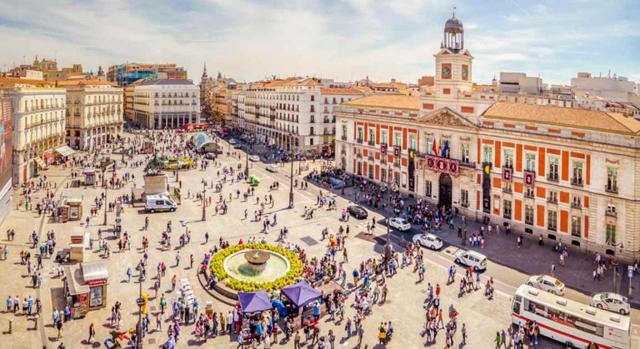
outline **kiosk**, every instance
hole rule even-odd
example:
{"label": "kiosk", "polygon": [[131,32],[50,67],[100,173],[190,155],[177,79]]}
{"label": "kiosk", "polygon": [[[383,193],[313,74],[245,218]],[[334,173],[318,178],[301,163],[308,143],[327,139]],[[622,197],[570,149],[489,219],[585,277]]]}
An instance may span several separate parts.
{"label": "kiosk", "polygon": [[107,296],[108,272],[106,266],[103,261],[95,261],[76,265],[65,266],[64,291],[66,303],[71,308],[72,318],[76,319],[83,317],[91,310],[105,307],[107,302]]}
{"label": "kiosk", "polygon": [[96,172],[95,168],[91,167],[87,167],[83,169],[83,173],[85,177],[85,186],[94,186],[96,183]]}

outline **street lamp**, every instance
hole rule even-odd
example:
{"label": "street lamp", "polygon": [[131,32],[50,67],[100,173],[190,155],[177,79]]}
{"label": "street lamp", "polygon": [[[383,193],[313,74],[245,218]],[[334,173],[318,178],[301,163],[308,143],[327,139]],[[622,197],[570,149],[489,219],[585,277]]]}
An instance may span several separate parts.
{"label": "street lamp", "polygon": [[140,269],[139,280],[139,296],[136,301],[139,308],[139,312],[138,321],[136,328],[136,349],[142,349],[142,308],[145,302],[142,296],[142,290],[143,276],[142,269]]}
{"label": "street lamp", "polygon": [[102,179],[104,191],[104,218],[103,225],[107,226],[107,183],[105,175],[108,168],[112,164],[110,159],[108,158],[104,160],[103,159],[102,170]]}
{"label": "street lamp", "polygon": [[293,208],[294,207],[294,203],[293,182],[293,161],[294,163],[292,144],[292,136],[290,133],[289,138],[289,147],[291,156],[290,163],[290,182],[289,203],[289,208]]}
{"label": "street lamp", "polygon": [[246,157],[245,158],[245,170],[244,172],[245,180],[249,181],[249,162],[248,160],[249,154],[247,149],[245,152]]}
{"label": "street lamp", "polygon": [[205,198],[206,190],[206,184],[207,183],[203,182],[203,186],[202,203],[202,221],[206,221],[206,196]]}

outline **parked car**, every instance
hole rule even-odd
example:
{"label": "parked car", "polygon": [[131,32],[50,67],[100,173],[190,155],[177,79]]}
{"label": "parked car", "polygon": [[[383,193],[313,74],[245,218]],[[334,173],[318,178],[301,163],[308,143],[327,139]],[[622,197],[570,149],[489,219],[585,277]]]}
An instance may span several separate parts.
{"label": "parked car", "polygon": [[266,165],[266,170],[270,172],[274,173],[278,172],[278,169],[276,165],[272,164],[271,164],[267,166]]}
{"label": "parked car", "polygon": [[456,253],[455,258],[455,262],[465,266],[472,267],[475,271],[482,270],[486,270],[487,264],[487,257],[475,251],[469,250],[467,251],[460,251]]}
{"label": "parked car", "polygon": [[411,225],[409,221],[406,219],[402,217],[395,217],[391,218],[387,218],[388,223],[391,228],[394,228],[400,231],[407,231],[411,229]]}
{"label": "parked car", "polygon": [[216,154],[212,152],[209,152],[205,154],[205,158],[211,160],[215,160],[216,158]]}
{"label": "parked car", "polygon": [[232,139],[229,140],[228,143],[233,145],[234,144],[238,143],[237,142],[236,140],[232,138]]}
{"label": "parked car", "polygon": [[412,241],[416,244],[432,250],[439,250],[444,246],[443,242],[440,238],[435,235],[430,233],[424,234],[417,234],[413,236]]}
{"label": "parked car", "polygon": [[333,189],[341,189],[345,187],[345,182],[341,180],[336,178],[331,177],[330,176],[329,181]]}
{"label": "parked car", "polygon": [[598,293],[593,296],[592,299],[591,305],[597,308],[619,313],[623,315],[628,315],[630,312],[630,306],[627,297],[625,297],[615,293],[605,292],[601,292],[603,293]]}
{"label": "parked car", "polygon": [[527,284],[531,286],[556,295],[563,296],[565,292],[565,286],[563,282],[556,278],[548,275],[540,274],[542,275],[534,275],[529,278]]}
{"label": "parked car", "polygon": [[369,216],[368,215],[367,211],[362,206],[356,205],[352,205],[347,208],[348,213],[352,216],[357,219],[365,219]]}
{"label": "parked car", "polygon": [[253,162],[257,162],[260,161],[260,157],[256,155],[253,155],[249,156],[248,160]]}

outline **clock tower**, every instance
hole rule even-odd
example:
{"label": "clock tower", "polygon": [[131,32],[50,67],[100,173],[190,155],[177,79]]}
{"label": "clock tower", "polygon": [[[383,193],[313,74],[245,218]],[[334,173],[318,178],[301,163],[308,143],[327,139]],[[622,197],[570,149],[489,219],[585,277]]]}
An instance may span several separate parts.
{"label": "clock tower", "polygon": [[451,18],[446,21],[444,29],[444,35],[440,50],[435,56],[436,69],[435,76],[436,95],[455,97],[461,93],[471,93],[472,89],[472,62],[473,58],[469,52],[464,47],[464,31],[462,22],[455,17],[455,12]]}

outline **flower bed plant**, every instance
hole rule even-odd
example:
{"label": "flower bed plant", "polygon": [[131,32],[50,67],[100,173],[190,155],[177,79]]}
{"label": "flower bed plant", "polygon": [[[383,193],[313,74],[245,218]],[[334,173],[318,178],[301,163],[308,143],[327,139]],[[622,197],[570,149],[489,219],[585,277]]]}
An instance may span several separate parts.
{"label": "flower bed plant", "polygon": [[[219,282],[223,282],[230,288],[236,291],[247,292],[252,292],[260,290],[270,291],[274,289],[280,289],[296,282],[302,273],[304,268],[303,264],[296,253],[285,248],[263,243],[250,243],[241,245],[234,245],[220,251],[212,257],[209,266],[212,273],[218,278]],[[288,260],[290,267],[288,272],[283,276],[272,281],[266,282],[248,281],[235,279],[227,274],[224,268],[224,262],[226,258],[233,254],[246,249],[260,249],[274,252],[283,256]]]}

